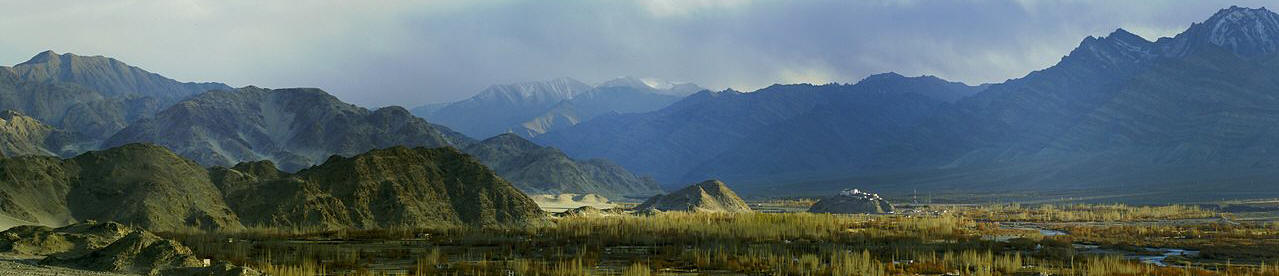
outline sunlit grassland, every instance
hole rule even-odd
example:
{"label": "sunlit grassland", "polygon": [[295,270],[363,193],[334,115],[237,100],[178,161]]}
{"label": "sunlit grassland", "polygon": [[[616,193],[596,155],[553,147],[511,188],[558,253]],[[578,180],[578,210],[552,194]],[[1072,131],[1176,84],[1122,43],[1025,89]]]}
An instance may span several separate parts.
{"label": "sunlit grassland", "polygon": [[962,216],[978,220],[991,221],[1059,222],[1125,222],[1210,218],[1223,216],[1222,214],[1192,206],[1175,205],[1161,206],[1129,206],[1120,204],[1102,205],[1075,204],[1067,205],[1041,205],[1034,207],[1025,207],[1020,204],[1000,204],[949,208],[962,213]]}
{"label": "sunlit grassland", "polygon": [[[1118,257],[1080,254],[1071,243],[1106,236],[1121,237],[1135,235],[1124,231],[1141,231],[1139,237],[1185,234],[1188,229],[1150,227],[1067,229],[1071,237],[1043,237],[1033,231],[1000,228],[1000,221],[1074,222],[1095,219],[1102,221],[1144,221],[1220,217],[1215,213],[1191,207],[1135,207],[1119,205],[1078,205],[1024,208],[1013,205],[966,207],[938,207],[937,212],[920,212],[909,215],[841,215],[798,213],[760,213],[742,214],[670,212],[649,216],[571,217],[557,218],[551,224],[509,228],[460,228],[392,229],[331,231],[299,229],[286,230],[258,228],[232,233],[165,233],[192,247],[202,257],[227,260],[283,275],[312,275],[322,273],[349,275],[658,275],[666,273],[726,272],[769,275],[934,275],[952,273],[967,275],[1003,275],[1044,273],[1066,275],[1279,275],[1274,265],[1253,264],[1244,266],[1200,265],[1161,267]],[[1278,227],[1267,225],[1197,230],[1216,234],[1201,238],[1269,239]],[[1016,234],[1026,237],[997,242],[989,236]],[[386,263],[404,264],[387,268]]]}

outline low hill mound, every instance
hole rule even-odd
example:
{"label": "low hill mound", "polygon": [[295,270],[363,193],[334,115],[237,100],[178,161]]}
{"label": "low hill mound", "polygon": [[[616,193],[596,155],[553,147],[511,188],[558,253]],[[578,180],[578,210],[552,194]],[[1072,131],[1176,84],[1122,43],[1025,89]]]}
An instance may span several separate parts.
{"label": "low hill mound", "polygon": [[718,180],[708,180],[665,195],[656,195],[635,208],[639,211],[644,212],[659,211],[715,212],[741,213],[753,211],[747,204],[722,182]]}

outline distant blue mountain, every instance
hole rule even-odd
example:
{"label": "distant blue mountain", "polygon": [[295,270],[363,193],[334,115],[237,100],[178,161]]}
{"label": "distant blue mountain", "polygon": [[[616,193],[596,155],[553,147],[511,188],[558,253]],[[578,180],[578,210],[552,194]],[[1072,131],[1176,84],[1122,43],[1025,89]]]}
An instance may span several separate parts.
{"label": "distant blue mountain", "polygon": [[661,110],[648,113],[604,116],[561,131],[554,131],[534,139],[580,157],[598,157],[613,160],[638,173],[654,175],[665,185],[676,186],[703,177],[732,178],[831,169],[861,164],[868,161],[864,152],[873,151],[878,140],[890,133],[901,132],[955,100],[976,93],[980,88],[942,80],[935,77],[906,77],[893,73],[871,76],[858,84],[796,85],[774,85],[749,94],[730,90],[717,92],[702,91]]}
{"label": "distant blue mountain", "polygon": [[1195,200],[1186,194],[1243,195],[1279,194],[1279,185],[1256,185],[1279,181],[1279,72],[1279,15],[1267,10],[1230,7],[1176,36],[1150,41],[1121,29],[1103,37],[1089,37],[1054,66],[1003,83],[974,87],[928,78],[906,78],[891,74],[872,76],[855,85],[779,85],[752,92],[702,92],[656,112],[605,117],[538,137],[534,140],[563,149],[572,156],[609,158],[641,174],[651,174],[667,186],[713,177],[738,184],[745,193],[828,193],[850,185],[900,193],[916,189],[966,191],[1021,191],[1076,190],[1147,193]]}

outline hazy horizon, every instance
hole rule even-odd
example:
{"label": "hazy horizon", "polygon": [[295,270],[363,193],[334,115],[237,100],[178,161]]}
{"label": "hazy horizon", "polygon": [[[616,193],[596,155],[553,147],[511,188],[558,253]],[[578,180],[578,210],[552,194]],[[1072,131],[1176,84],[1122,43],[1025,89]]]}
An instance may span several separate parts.
{"label": "hazy horizon", "polygon": [[1264,7],[1261,1],[1132,2],[1088,1],[969,1],[958,3],[895,1],[785,3],[740,1],[532,2],[525,1],[400,3],[363,6],[334,1],[282,3],[191,1],[143,1],[126,3],[104,2],[57,4],[19,2],[6,4],[17,8],[1,11],[0,65],[15,65],[42,51],[108,56],[181,81],[224,82],[232,86],[291,87],[320,87],[346,101],[365,106],[401,105],[406,107],[463,99],[490,85],[568,77],[591,83],[622,76],[648,77],[680,82],[693,82],[707,88],[751,91],[775,83],[852,83],[868,75],[891,71],[910,76],[929,75],[970,84],[998,82],[1050,66],[1089,36],[1103,36],[1120,27],[1151,40],[1175,34],[1228,6]]}

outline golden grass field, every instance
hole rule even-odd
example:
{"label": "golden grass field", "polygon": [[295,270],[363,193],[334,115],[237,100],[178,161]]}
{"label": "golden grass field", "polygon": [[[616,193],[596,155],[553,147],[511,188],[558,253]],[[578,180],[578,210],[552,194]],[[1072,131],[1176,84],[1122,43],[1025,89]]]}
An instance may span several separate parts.
{"label": "golden grass field", "polygon": [[[1010,275],[1256,275],[1279,275],[1279,226],[1273,223],[1230,222],[1231,215],[1187,206],[1064,205],[1024,206],[1012,204],[976,206],[925,206],[892,215],[840,215],[797,213],[751,213],[747,214],[665,213],[650,216],[566,217],[547,225],[498,229],[453,228],[326,231],[255,229],[232,233],[165,233],[184,242],[204,257],[227,260],[277,275],[660,275],[664,274],[773,275]],[[1201,252],[1195,258],[1168,258],[1160,265],[1140,262],[1131,255],[1141,255],[1145,247],[1178,248]],[[1109,252],[1138,252],[1130,254],[1096,254],[1080,248],[1081,243]],[[1047,236],[1026,226],[1065,231],[1069,235]]]}

